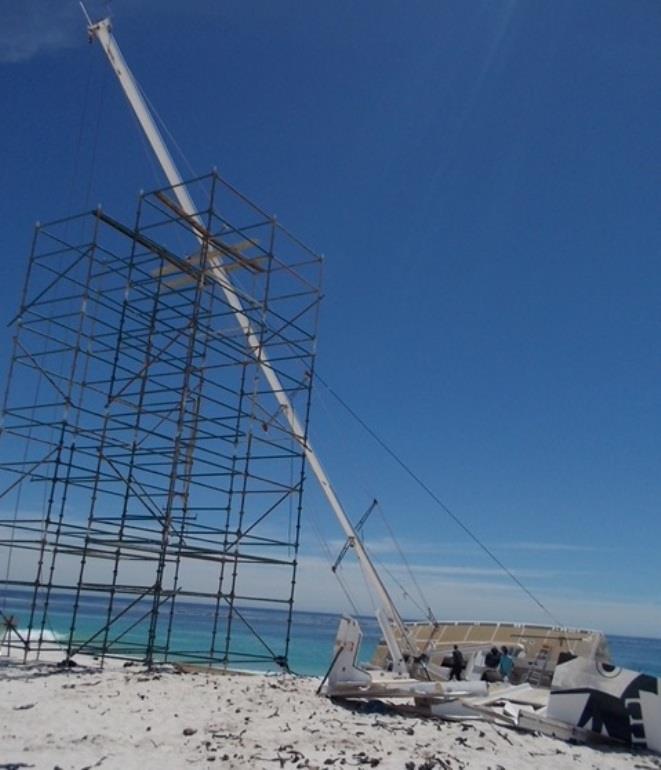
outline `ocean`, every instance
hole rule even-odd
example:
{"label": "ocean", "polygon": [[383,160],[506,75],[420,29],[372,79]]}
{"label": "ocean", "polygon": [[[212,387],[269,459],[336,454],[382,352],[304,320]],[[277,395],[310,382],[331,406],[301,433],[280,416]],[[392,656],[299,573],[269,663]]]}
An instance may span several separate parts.
{"label": "ocean", "polygon": [[[282,653],[286,613],[280,609],[242,609],[243,622],[235,622],[232,634],[232,661],[236,666],[259,670],[274,670],[274,664],[267,660],[270,651]],[[332,658],[334,641],[340,615],[313,612],[295,611],[292,618],[291,641],[288,658],[290,671],[298,674],[324,676]],[[172,626],[170,646],[176,653],[169,657],[171,661],[195,660],[207,654],[214,608],[207,604],[179,601]],[[609,645],[615,665],[661,677],[661,639],[608,635]],[[116,649],[126,655],[138,657],[136,647],[144,644],[146,638],[145,623],[140,621],[147,605],[136,605],[125,612],[120,621],[113,624],[111,639],[120,637]],[[72,601],[71,595],[52,593],[43,639],[68,640],[71,619]],[[105,621],[105,604],[94,596],[83,596],[74,638],[80,643],[94,636]],[[19,590],[4,590],[0,595],[0,608],[7,616],[14,616],[18,629],[25,629],[28,623],[31,592]],[[361,617],[360,622],[364,636],[359,660],[366,661],[370,659],[381,635],[376,620],[371,617]],[[162,623],[157,634],[163,639],[166,627]],[[32,627],[39,627],[42,618],[37,614]],[[92,647],[102,638],[99,634],[91,642]],[[248,631],[249,627],[257,631],[257,635]]]}

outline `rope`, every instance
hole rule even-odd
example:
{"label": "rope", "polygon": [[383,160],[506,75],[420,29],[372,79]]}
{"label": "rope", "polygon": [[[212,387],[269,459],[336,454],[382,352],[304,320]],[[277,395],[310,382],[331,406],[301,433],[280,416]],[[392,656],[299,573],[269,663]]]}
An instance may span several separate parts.
{"label": "rope", "polygon": [[479,548],[492,559],[495,564],[552,620],[555,625],[563,625],[544,604],[496,555],[430,488],[412,469],[355,411],[316,371],[314,376],[328,391],[347,412],[371,437],[433,501],[448,515]]}

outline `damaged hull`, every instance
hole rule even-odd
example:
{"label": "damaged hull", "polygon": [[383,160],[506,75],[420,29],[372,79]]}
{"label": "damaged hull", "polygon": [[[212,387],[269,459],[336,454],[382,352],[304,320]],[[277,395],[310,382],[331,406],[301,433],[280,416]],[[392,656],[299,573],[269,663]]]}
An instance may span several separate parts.
{"label": "damaged hull", "polygon": [[[433,646],[424,643],[419,650],[426,662],[422,665],[417,658],[410,667],[420,678],[396,675],[386,667],[362,667],[356,662],[363,634],[354,618],[341,619],[336,639],[334,659],[320,690],[326,696],[353,699],[414,700],[416,713],[447,719],[485,719],[525,730],[536,731],[565,740],[623,743],[633,747],[661,752],[661,679],[614,666],[609,661],[605,637],[598,632],[580,631],[537,626],[529,652],[539,653],[541,636],[553,654],[544,653],[546,681],[540,682],[526,655],[522,672],[528,674],[528,680],[521,683],[488,683],[479,679],[480,669],[474,666],[467,680],[447,681],[442,659],[448,639],[468,630],[462,626],[479,627],[481,637],[492,627],[490,643],[497,636],[515,634],[522,641],[521,627],[514,624],[451,624],[455,634],[444,635],[444,644]],[[473,639],[476,655],[487,639]],[[575,642],[572,652],[566,647],[572,636]]]}
{"label": "damaged hull", "polygon": [[639,748],[661,752],[661,679],[635,671],[597,663],[588,659],[576,658],[558,667],[554,676],[547,709],[547,714],[549,718],[574,725],[605,737]]}

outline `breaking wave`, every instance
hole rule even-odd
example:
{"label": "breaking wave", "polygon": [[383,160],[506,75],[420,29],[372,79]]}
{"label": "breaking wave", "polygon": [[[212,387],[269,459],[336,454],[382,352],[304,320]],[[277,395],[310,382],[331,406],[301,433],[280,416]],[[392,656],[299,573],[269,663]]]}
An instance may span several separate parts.
{"label": "breaking wave", "polygon": [[4,638],[4,642],[19,643],[23,640],[33,643],[40,642],[60,642],[65,638],[65,634],[59,634],[49,630],[44,630],[42,634],[39,629],[33,629],[30,631],[24,628],[20,628],[16,631],[10,630]]}

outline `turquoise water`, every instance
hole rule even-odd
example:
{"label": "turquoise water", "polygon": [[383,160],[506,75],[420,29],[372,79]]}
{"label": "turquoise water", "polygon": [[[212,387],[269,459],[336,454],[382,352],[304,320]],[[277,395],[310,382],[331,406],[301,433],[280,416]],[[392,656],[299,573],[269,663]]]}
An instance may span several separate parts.
{"label": "turquoise water", "polygon": [[[231,630],[231,643],[228,648],[230,664],[255,669],[274,669],[273,657],[284,653],[286,613],[280,610],[251,608],[240,610],[242,616],[234,618]],[[288,657],[290,670],[300,674],[323,675],[331,660],[335,635],[340,615],[297,611],[293,613],[290,648]],[[172,622],[170,649],[175,651],[169,660],[201,660],[209,654],[214,621],[213,605],[179,601]],[[614,661],[618,665],[661,677],[661,640],[610,635],[608,639]],[[147,643],[148,623],[142,619],[151,606],[144,601],[127,609],[128,602],[119,603],[115,613],[125,611],[113,624],[108,640],[116,640],[113,646],[118,655],[139,657],[139,649]],[[99,597],[85,596],[81,601],[75,635],[76,642],[88,641],[92,649],[101,643],[103,635],[94,636],[105,623],[105,606]],[[68,640],[73,602],[70,595],[54,593],[51,597],[45,630],[59,640]],[[6,614],[15,615],[19,629],[28,626],[31,593],[6,589],[0,596],[0,608]],[[375,618],[361,618],[360,622],[364,635],[360,659],[369,660],[381,635]],[[215,657],[225,649],[228,616],[221,611],[216,628]],[[156,634],[157,643],[164,644],[169,616],[164,607]],[[39,627],[43,616],[37,614],[32,625]]]}

